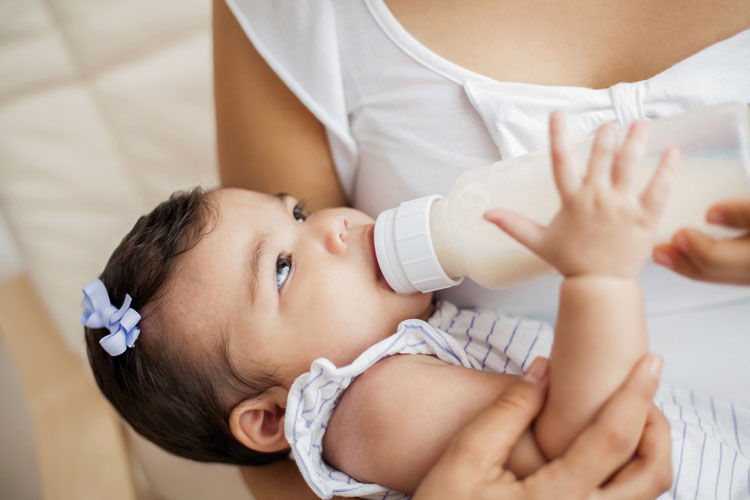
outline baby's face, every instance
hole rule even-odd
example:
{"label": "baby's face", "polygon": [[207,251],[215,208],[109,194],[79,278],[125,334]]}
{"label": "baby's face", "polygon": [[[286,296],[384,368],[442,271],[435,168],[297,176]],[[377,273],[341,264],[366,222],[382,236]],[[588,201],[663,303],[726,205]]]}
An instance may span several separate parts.
{"label": "baby's face", "polygon": [[[180,307],[181,320],[196,326],[189,335],[212,336],[225,335],[226,339],[209,339],[227,343],[230,362],[239,373],[246,373],[242,368],[260,363],[262,367],[273,369],[287,389],[297,376],[309,370],[311,361],[324,356],[338,366],[347,364],[368,347],[392,334],[401,320],[427,315],[430,305],[431,294],[397,295],[384,282],[376,262],[372,238],[373,220],[364,213],[348,208],[325,209],[308,216],[296,206],[296,200],[236,189],[223,189],[214,194],[220,216],[215,228],[185,255],[175,280],[172,297]],[[201,339],[186,339],[199,345]]]}

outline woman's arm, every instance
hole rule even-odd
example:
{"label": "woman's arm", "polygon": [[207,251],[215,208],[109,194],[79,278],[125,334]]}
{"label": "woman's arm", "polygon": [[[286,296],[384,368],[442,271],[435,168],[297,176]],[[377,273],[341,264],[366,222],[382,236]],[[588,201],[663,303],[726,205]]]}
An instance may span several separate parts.
{"label": "woman's arm", "polygon": [[308,207],[313,210],[330,206],[345,206],[347,202],[337,177],[328,144],[324,127],[283,83],[257,52],[223,0],[213,0],[214,83],[220,179],[223,185],[240,187],[268,193],[287,192],[307,201]]}
{"label": "woman's arm", "polygon": [[[308,487],[301,475],[295,463],[290,460],[285,460],[260,467],[243,467],[241,470],[243,478],[256,500],[317,500],[318,496]],[[333,500],[346,500],[342,497],[333,497]]]}

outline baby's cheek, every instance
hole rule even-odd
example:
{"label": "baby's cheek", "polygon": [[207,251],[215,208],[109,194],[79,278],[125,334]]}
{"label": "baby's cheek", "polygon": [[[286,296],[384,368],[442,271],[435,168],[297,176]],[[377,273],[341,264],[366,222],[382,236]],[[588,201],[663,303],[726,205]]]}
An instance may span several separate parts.
{"label": "baby's cheek", "polygon": [[339,353],[342,361],[349,363],[371,346],[393,334],[396,331],[382,322],[383,317],[363,316],[353,322],[342,321],[335,325],[334,330],[332,334],[331,351]]}

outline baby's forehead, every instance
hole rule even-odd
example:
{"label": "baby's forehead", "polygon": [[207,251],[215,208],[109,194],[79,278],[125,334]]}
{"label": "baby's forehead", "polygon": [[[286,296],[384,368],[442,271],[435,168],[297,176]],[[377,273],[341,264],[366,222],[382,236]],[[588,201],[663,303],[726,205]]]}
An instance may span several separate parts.
{"label": "baby's forehead", "polygon": [[[200,267],[186,266],[182,273],[176,275],[171,288],[164,302],[164,320],[174,324],[172,341],[183,344],[193,353],[209,353],[219,349],[223,351],[223,347],[231,337],[228,333],[236,330],[240,315],[236,299],[224,293],[229,289],[235,289],[241,279],[236,273],[226,275],[222,281],[206,281],[206,273]],[[226,279],[238,280],[234,283],[226,283]]]}
{"label": "baby's forehead", "polygon": [[269,194],[241,188],[231,187],[222,187],[215,190],[213,194],[221,200],[225,200],[229,203],[233,202],[238,203],[244,202],[248,203],[253,202],[267,206],[269,208],[284,208],[299,201],[293,196],[283,192],[273,194]]}
{"label": "baby's forehead", "polygon": [[242,188],[230,187],[222,187],[215,190],[213,193],[219,201],[227,203],[255,203],[271,205],[278,202],[285,195],[272,195]]}
{"label": "baby's forehead", "polygon": [[232,304],[243,301],[235,295],[247,289],[248,263],[251,259],[253,244],[260,237],[264,238],[273,233],[275,217],[268,217],[272,213],[278,212],[280,217],[284,217],[283,205],[278,197],[253,191],[235,188],[222,188],[212,192],[214,213],[203,234],[195,245],[183,254],[175,266],[172,295],[180,304],[176,307],[185,310],[185,315],[193,317],[200,315],[219,314],[232,309]]}

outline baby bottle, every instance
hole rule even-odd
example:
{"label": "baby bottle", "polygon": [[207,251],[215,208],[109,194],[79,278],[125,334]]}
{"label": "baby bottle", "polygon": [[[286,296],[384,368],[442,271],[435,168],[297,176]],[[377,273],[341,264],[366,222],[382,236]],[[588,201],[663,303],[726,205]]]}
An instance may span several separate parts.
{"label": "baby bottle", "polygon": [[[556,190],[548,151],[540,151],[525,156],[470,170],[460,176],[445,196],[433,195],[411,200],[379,214],[373,231],[377,261],[388,284],[398,293],[428,292],[458,285],[465,276],[488,288],[502,288],[555,273],[549,265],[494,225],[483,219],[483,212],[494,207],[505,207],[543,224],[550,222],[561,206]],[[741,103],[728,103],[690,111],[680,115],[651,122],[646,157],[638,166],[635,177],[642,187],[649,180],[664,150],[673,145],[682,150],[682,162],[674,179],[661,219],[656,238],[658,242],[667,241],[678,228],[688,226],[697,228],[717,237],[731,235],[730,230],[705,223],[705,213],[712,204],[727,198],[750,195],[750,119],[747,106]],[[573,148],[573,164],[584,169],[593,143],[592,138],[575,144]],[[626,132],[620,131],[620,144]]]}

